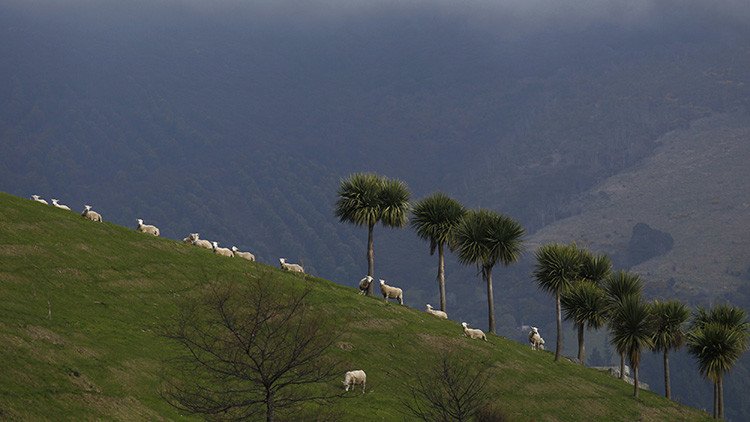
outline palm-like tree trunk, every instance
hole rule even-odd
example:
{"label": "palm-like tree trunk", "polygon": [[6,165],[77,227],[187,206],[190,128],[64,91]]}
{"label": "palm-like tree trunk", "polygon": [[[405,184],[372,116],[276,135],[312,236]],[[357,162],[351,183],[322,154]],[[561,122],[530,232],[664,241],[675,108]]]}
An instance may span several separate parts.
{"label": "palm-like tree trunk", "polygon": [[561,295],[558,290],[556,293],[556,313],[557,333],[557,337],[555,357],[555,361],[559,361],[561,355],[563,342],[562,322],[561,313]]}
{"label": "palm-like tree trunk", "polygon": [[665,397],[671,400],[670,372],[669,367],[668,348],[665,348],[663,356],[664,373],[665,385]]}
{"label": "palm-like tree trunk", "polygon": [[720,374],[717,380],[717,395],[718,411],[717,415],[718,419],[724,419],[724,414],[723,391],[723,380]]}
{"label": "palm-like tree trunk", "polygon": [[633,365],[634,385],[634,397],[637,398],[639,397],[639,390],[638,369],[638,365]]}
{"label": "palm-like tree trunk", "polygon": [[718,381],[714,381],[714,411],[712,415],[711,416],[716,420],[719,416],[719,383]]}
{"label": "palm-like tree trunk", "polygon": [[[374,224],[368,224],[368,247],[367,251],[368,267],[368,275],[374,278],[374,241],[373,234]],[[374,286],[376,283],[372,282],[369,286],[367,292],[368,296],[374,296]]]}
{"label": "palm-like tree trunk", "polygon": [[620,355],[620,379],[623,380],[624,380],[625,376],[625,360],[624,353],[621,352]]}
{"label": "palm-like tree trunk", "polygon": [[487,289],[488,307],[489,331],[494,334],[496,334],[495,319],[494,304],[494,300],[492,282],[492,267],[485,267],[484,271],[487,284]]}
{"label": "palm-like tree trunk", "polygon": [[440,306],[442,311],[446,313],[446,301],[445,278],[445,274],[444,251],[444,244],[439,242],[438,247],[439,263],[438,272],[438,276],[440,299]]}
{"label": "palm-like tree trunk", "polygon": [[585,350],[584,335],[585,323],[579,323],[577,329],[578,327],[578,360],[581,365],[585,366]]}

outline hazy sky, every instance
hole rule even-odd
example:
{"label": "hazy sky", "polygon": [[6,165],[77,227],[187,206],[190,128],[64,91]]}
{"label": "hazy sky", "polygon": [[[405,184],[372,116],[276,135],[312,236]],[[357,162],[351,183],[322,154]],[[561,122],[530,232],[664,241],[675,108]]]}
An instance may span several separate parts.
{"label": "hazy sky", "polygon": [[572,28],[594,24],[610,24],[629,27],[660,25],[669,21],[689,22],[703,26],[734,24],[747,26],[750,21],[750,1],[744,0],[541,0],[304,0],[69,0],[62,2],[55,0],[4,0],[0,8],[9,7],[52,17],[67,12],[99,18],[115,15],[125,17],[147,11],[164,11],[154,16],[163,18],[192,15],[208,18],[235,19],[265,23],[282,21],[291,24],[304,22],[324,24],[347,18],[362,18],[369,14],[430,12],[434,14],[465,18],[469,24],[484,25],[500,30],[524,31],[560,27]]}

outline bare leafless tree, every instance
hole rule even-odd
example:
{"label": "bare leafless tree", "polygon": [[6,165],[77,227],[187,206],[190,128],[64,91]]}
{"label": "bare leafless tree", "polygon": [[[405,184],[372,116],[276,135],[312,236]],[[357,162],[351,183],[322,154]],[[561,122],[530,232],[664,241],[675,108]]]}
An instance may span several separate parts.
{"label": "bare leafless tree", "polygon": [[279,415],[295,413],[303,403],[325,404],[341,394],[336,378],[342,374],[341,365],[326,354],[338,337],[337,332],[327,325],[325,315],[315,311],[307,302],[309,290],[289,293],[265,280],[241,283],[213,283],[200,293],[182,303],[173,322],[166,330],[166,337],[175,341],[179,345],[177,355],[168,361],[169,375],[161,394],[172,406],[210,419],[225,420],[259,419],[265,414],[266,421],[273,421]]}
{"label": "bare leafless tree", "polygon": [[489,393],[487,387],[488,380],[485,369],[476,369],[456,354],[442,353],[433,365],[422,371],[418,371],[405,377],[406,386],[411,392],[411,396],[401,402],[415,416],[425,421],[467,421],[474,417],[480,409],[489,400]]}

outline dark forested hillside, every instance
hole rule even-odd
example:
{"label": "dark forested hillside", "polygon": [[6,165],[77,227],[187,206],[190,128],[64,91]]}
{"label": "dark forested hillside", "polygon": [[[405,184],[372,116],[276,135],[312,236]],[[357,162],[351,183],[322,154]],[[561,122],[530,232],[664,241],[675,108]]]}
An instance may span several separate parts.
{"label": "dark forested hillside", "polygon": [[[587,10],[573,2],[495,5],[490,3],[402,2],[398,4],[324,1],[303,5],[292,2],[178,1],[30,2],[11,0],[0,5],[0,190],[23,196],[57,197],[78,209],[88,202],[108,220],[131,226],[137,217],[159,226],[163,234],[177,239],[197,230],[203,237],[252,251],[264,262],[275,263],[279,256],[302,262],[311,272],[351,286],[365,273],[365,230],[338,223],[332,212],[338,180],[355,171],[373,171],[407,181],[416,199],[440,189],[470,207],[490,207],[518,219],[530,233],[586,211],[592,187],[638,166],[654,154],[663,135],[689,129],[694,121],[730,114],[738,127],[750,122],[750,33],[746,25],[747,10],[723,7],[707,10],[699,3],[647,2],[652,8],[621,10],[614,1]],[[407,302],[419,306],[436,299],[434,259],[412,232],[376,228],[376,273],[407,288]],[[533,288],[526,263],[497,271],[498,325],[502,334],[512,337],[520,324],[552,324],[548,299]],[[484,323],[483,290],[474,269],[462,269],[448,258],[448,302],[452,317]]]}

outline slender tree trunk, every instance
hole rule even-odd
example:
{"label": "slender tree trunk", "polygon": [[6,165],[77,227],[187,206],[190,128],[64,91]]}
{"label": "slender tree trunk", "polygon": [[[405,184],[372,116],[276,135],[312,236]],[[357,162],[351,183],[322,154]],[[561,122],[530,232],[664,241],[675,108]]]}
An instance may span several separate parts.
{"label": "slender tree trunk", "polygon": [[494,334],[496,334],[495,320],[494,303],[493,289],[492,282],[492,267],[487,267],[489,268],[485,268],[485,274],[487,285],[488,311],[489,327],[489,331]]}
{"label": "slender tree trunk", "polygon": [[[367,252],[368,266],[368,275],[374,278],[374,241],[373,234],[374,224],[368,224],[368,248]],[[376,283],[374,279],[373,282],[369,285],[367,293],[368,296],[374,296],[374,286]]]}
{"label": "slender tree trunk", "polygon": [[581,323],[583,324],[578,324],[578,357],[579,363],[585,367],[585,350],[584,335],[585,323]]}
{"label": "slender tree trunk", "polygon": [[668,349],[665,347],[663,358],[664,371],[665,387],[665,397],[671,400],[670,372],[669,367]]}
{"label": "slender tree trunk", "polygon": [[623,380],[625,379],[625,360],[624,353],[621,352],[620,355],[620,379]]}
{"label": "slender tree trunk", "polygon": [[724,413],[723,390],[723,381],[721,375],[719,375],[717,383],[717,395],[718,411],[717,415],[718,419],[724,419]]}
{"label": "slender tree trunk", "polygon": [[563,342],[563,337],[561,313],[561,296],[559,290],[556,294],[556,313],[557,333],[557,337],[555,357],[555,361],[559,361],[561,355]]}
{"label": "slender tree trunk", "polygon": [[714,411],[712,415],[711,416],[715,419],[718,417],[719,413],[719,383],[718,381],[714,381]]}
{"label": "slender tree trunk", "polygon": [[445,274],[444,251],[444,244],[439,242],[438,247],[439,262],[438,273],[438,277],[440,297],[440,306],[442,311],[446,313],[446,302],[445,279]]}
{"label": "slender tree trunk", "polygon": [[634,383],[634,397],[637,398],[639,397],[639,390],[638,369],[638,365],[633,365]]}
{"label": "slender tree trunk", "polygon": [[275,418],[274,412],[274,408],[273,393],[267,391],[266,398],[266,406],[267,410],[266,415],[266,421],[269,422],[273,422]]}

